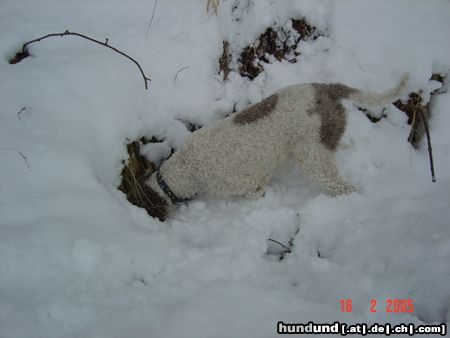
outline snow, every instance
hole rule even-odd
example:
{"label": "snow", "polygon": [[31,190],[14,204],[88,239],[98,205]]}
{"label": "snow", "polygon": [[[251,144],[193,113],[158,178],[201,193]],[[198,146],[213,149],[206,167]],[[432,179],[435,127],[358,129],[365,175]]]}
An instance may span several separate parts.
{"label": "snow", "polygon": [[[206,14],[206,0],[159,1],[150,27],[153,1],[132,0],[125,3],[117,1],[20,1],[3,0],[0,12],[0,245],[0,337],[276,337],[276,322],[341,322],[438,323],[450,321],[450,174],[450,93],[433,96],[431,128],[437,183],[431,183],[426,142],[416,151],[406,141],[409,131],[404,113],[391,106],[386,108],[387,117],[375,125],[348,102],[348,127],[337,158],[342,172],[359,189],[356,194],[335,198],[325,194],[302,176],[293,163],[277,172],[264,197],[259,199],[201,197],[183,207],[165,224],[149,217],[145,211],[129,204],[118,188],[128,140],[154,136],[165,142],[148,146],[142,151],[155,161],[164,158],[172,147],[178,148],[189,135],[186,123],[206,125],[232,112],[234,104],[239,109],[258,101],[285,85],[315,81],[338,82],[378,92],[393,87],[405,71],[411,75],[407,91],[431,91],[438,84],[428,80],[433,72],[449,72],[450,2],[442,0],[430,2],[415,0],[380,1],[357,0],[221,1],[217,16]],[[272,61],[253,82],[232,72],[225,83],[217,68],[224,38],[228,38],[234,53],[256,39],[270,24],[285,25],[290,17],[305,17],[325,33],[322,38],[300,42],[298,63]],[[151,80],[147,92],[137,67],[116,53],[75,37],[52,38],[30,46],[32,56],[13,66],[7,62],[26,40],[68,29],[104,40],[138,60]],[[266,253],[275,250],[269,238],[285,243],[300,222],[292,253],[282,263]],[[385,299],[414,299],[415,313],[387,313],[384,308]],[[353,313],[340,313],[340,299],[353,299]],[[378,300],[378,312],[370,313],[370,299]]]}

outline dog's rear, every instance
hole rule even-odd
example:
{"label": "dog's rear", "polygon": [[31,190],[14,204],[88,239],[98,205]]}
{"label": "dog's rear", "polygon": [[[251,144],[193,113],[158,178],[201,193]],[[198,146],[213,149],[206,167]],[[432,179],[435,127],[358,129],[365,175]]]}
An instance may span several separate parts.
{"label": "dog's rear", "polygon": [[[338,83],[330,84],[323,84],[315,83],[310,85],[314,90],[313,106],[308,107],[308,116],[318,116],[320,120],[319,128],[314,128],[314,123],[309,122],[308,134],[298,138],[298,142],[292,145],[292,153],[300,165],[304,173],[322,186],[336,195],[350,193],[356,190],[352,185],[339,175],[335,160],[335,153],[346,126],[346,118],[345,109],[341,103],[341,99],[347,99],[364,106],[381,106],[389,104],[396,100],[405,87],[409,76],[405,75],[396,87],[383,93],[372,93]],[[305,86],[296,86],[297,90],[304,90]],[[307,123],[309,118],[303,115],[303,122]]]}

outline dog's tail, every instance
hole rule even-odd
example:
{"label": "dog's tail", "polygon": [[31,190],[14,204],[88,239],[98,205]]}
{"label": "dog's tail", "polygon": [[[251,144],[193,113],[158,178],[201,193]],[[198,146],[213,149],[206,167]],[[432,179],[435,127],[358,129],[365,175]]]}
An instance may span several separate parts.
{"label": "dog's tail", "polygon": [[409,79],[409,74],[405,73],[402,77],[400,83],[395,87],[390,90],[380,93],[374,93],[361,90],[357,89],[352,90],[352,91],[348,98],[349,99],[363,105],[374,106],[380,106],[392,103],[400,96],[407,83]]}

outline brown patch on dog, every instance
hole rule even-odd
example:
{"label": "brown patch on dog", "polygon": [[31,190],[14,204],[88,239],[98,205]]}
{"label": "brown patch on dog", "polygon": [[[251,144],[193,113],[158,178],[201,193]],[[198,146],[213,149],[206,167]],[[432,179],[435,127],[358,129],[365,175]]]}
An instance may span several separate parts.
{"label": "brown patch on dog", "polygon": [[245,124],[252,123],[271,114],[273,112],[276,105],[278,101],[278,95],[273,94],[260,102],[251,106],[240,112],[236,114],[233,118],[233,122],[237,124]]}
{"label": "brown patch on dog", "polygon": [[331,150],[335,150],[336,149],[345,130],[346,123],[345,108],[341,105],[340,100],[348,97],[355,90],[353,89],[341,84],[318,84],[312,84],[315,90],[315,107],[309,111],[309,114],[318,114],[321,120],[320,137],[322,143]]}

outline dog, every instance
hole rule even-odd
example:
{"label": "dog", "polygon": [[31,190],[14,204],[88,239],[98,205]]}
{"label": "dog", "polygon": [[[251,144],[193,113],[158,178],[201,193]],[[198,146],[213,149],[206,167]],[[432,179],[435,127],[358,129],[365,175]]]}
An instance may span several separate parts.
{"label": "dog", "polygon": [[346,113],[341,101],[345,99],[364,106],[379,106],[391,103],[399,96],[407,80],[407,74],[396,87],[383,93],[370,93],[338,83],[327,84],[321,83],[313,83],[293,85],[280,90],[258,103],[192,133],[186,144],[163,163],[158,171],[153,173],[146,182],[145,192],[152,206],[147,210],[149,214],[163,221],[177,206],[194,198],[199,194],[209,194],[219,196],[239,195],[251,198],[262,197],[274,171],[291,157],[297,161],[304,174],[333,195],[349,194],[355,191],[354,186],[339,175],[335,159],[336,150],[346,127]]}

